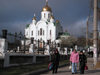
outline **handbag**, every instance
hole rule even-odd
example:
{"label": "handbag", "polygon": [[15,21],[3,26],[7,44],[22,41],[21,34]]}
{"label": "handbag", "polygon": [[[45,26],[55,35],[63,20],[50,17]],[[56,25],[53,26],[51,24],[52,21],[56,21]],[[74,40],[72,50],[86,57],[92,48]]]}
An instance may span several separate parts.
{"label": "handbag", "polygon": [[72,62],[70,62],[69,70],[73,69],[72,68]]}
{"label": "handbag", "polygon": [[51,70],[52,70],[53,67],[53,63],[51,61],[48,65],[48,69]]}
{"label": "handbag", "polygon": [[72,68],[71,64],[69,67],[69,70],[73,69]]}
{"label": "handbag", "polygon": [[88,70],[88,66],[86,64],[84,69],[87,70]]}

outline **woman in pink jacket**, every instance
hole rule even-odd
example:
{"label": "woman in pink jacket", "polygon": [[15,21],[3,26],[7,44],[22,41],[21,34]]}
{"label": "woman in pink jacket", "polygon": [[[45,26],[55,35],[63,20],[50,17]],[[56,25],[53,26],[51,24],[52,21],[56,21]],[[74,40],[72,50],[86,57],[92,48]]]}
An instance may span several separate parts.
{"label": "woman in pink jacket", "polygon": [[72,64],[72,74],[76,74],[77,72],[77,64],[79,61],[79,55],[75,49],[74,49],[70,56],[70,60]]}

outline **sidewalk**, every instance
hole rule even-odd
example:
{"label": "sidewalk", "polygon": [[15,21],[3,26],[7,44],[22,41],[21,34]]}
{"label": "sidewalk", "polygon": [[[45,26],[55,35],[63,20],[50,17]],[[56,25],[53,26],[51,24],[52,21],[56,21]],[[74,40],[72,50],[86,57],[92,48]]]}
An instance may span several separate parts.
{"label": "sidewalk", "polygon": [[[93,58],[88,58],[88,64],[87,62],[88,68],[88,69],[89,70],[85,71],[84,75],[100,75],[100,69],[94,69],[93,66]],[[72,75],[71,70],[68,69],[68,66],[66,66],[58,69],[58,73],[57,74],[53,74],[56,75]],[[50,70],[50,72],[42,74],[39,75],[53,75],[52,72]],[[76,75],[80,75],[79,71],[78,69],[78,74],[73,74]]]}

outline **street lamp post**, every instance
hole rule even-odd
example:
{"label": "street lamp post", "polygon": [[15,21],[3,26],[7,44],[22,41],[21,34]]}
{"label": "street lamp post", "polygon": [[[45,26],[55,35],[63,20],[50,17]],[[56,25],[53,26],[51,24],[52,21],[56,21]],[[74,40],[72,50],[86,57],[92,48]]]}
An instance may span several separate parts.
{"label": "street lamp post", "polygon": [[40,42],[38,38],[38,55],[39,53],[39,42]]}
{"label": "street lamp post", "polygon": [[24,34],[24,54],[26,50],[26,38]]}
{"label": "street lamp post", "polygon": [[45,42],[43,40],[43,53],[44,55],[45,47]]}
{"label": "street lamp post", "polygon": [[94,59],[94,65],[96,65],[97,61],[97,54],[98,44],[97,46],[98,38],[98,31],[97,18],[97,5],[98,1],[97,3],[98,0],[94,0],[94,19],[93,32],[93,42],[94,52],[93,50],[94,56],[93,55]]}

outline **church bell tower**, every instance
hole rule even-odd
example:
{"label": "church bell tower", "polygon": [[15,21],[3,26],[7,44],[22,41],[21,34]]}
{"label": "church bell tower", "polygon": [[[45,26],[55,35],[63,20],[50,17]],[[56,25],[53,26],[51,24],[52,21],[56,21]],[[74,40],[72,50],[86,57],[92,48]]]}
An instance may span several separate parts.
{"label": "church bell tower", "polygon": [[41,20],[50,21],[51,15],[52,15],[52,11],[50,7],[48,5],[48,0],[46,0],[46,4],[45,5],[42,9],[41,16]]}

